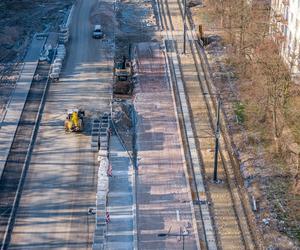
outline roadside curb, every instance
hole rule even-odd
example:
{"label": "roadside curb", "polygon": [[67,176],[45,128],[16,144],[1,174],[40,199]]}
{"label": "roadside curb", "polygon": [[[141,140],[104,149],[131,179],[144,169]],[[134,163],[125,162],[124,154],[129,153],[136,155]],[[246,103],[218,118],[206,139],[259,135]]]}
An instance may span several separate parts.
{"label": "roadside curb", "polygon": [[66,26],[69,28],[70,25],[73,17],[73,13],[75,8],[76,2],[72,5],[72,6],[69,13],[66,23]]}
{"label": "roadside curb", "polygon": [[[136,165],[136,159],[134,158],[132,162],[132,167],[131,171],[132,177],[133,201],[133,219],[134,237],[134,250],[138,250],[138,235],[137,216],[137,196],[136,198],[137,192],[136,188],[137,184],[138,167],[134,165]],[[133,109],[132,114],[133,125],[134,129],[134,134],[135,132],[136,120],[135,109]],[[136,141],[132,142],[135,143],[135,142]],[[133,150],[135,150],[134,148]],[[135,146],[134,147],[135,149]]]}
{"label": "roadside curb", "polygon": [[174,111],[176,115],[176,120],[178,128],[178,132],[181,143],[181,149],[182,155],[184,162],[184,173],[186,181],[186,184],[188,188],[189,197],[190,201],[190,205],[192,213],[192,222],[195,235],[198,235],[198,237],[195,237],[198,249],[201,249],[199,230],[198,228],[196,219],[195,214],[195,210],[192,197],[192,193],[191,186],[189,182],[189,176],[187,168],[188,163],[187,162],[187,157],[184,151],[183,146],[183,138],[182,133],[180,130],[179,114],[176,105],[176,100],[174,87],[172,81],[171,71],[170,69],[169,58],[167,54],[166,48],[167,47],[163,46],[163,50],[166,64],[166,69],[168,77],[168,82],[170,86],[172,94],[173,103]]}

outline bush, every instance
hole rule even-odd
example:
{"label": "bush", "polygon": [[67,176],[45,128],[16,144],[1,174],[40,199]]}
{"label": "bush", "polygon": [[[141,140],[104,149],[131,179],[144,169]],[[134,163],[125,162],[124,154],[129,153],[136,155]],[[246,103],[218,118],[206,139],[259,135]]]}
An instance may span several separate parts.
{"label": "bush", "polygon": [[234,109],[236,117],[238,123],[240,124],[244,123],[245,119],[245,108],[244,104],[243,104],[240,102],[236,102],[234,105]]}

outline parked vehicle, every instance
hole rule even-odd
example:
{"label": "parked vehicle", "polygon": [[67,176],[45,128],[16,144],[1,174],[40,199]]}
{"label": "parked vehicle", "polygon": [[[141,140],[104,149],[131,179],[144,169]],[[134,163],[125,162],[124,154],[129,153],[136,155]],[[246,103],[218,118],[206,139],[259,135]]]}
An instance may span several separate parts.
{"label": "parked vehicle", "polygon": [[103,33],[101,25],[95,25],[94,27],[93,34],[93,38],[100,39],[104,37],[104,33]]}
{"label": "parked vehicle", "polygon": [[119,61],[115,61],[114,72],[114,81],[113,90],[114,94],[121,94],[126,95],[131,93],[132,91],[132,65],[130,60],[126,59],[126,57],[123,57],[123,59]]}

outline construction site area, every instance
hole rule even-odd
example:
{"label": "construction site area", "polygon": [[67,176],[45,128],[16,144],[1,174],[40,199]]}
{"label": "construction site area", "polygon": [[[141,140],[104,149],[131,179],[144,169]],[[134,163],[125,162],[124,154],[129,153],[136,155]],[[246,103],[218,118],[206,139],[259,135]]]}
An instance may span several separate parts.
{"label": "construction site area", "polygon": [[4,1],[0,3],[0,21],[2,25],[0,45],[0,250],[13,249],[108,249],[112,250],[139,249],[147,250],[160,249],[228,249],[298,249],[298,242],[288,242],[284,248],[277,244],[265,241],[263,232],[257,221],[260,207],[258,199],[248,192],[241,166],[232,143],[230,125],[222,104],[222,94],[213,79],[205,46],[201,27],[195,24],[191,7],[204,8],[203,1],[150,0],[73,0],[63,1],[52,0],[48,1]]}

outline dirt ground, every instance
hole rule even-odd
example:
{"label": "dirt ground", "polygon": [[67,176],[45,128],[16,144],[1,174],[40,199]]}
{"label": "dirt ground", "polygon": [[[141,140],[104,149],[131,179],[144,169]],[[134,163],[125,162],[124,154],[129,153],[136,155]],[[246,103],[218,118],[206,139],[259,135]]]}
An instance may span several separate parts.
{"label": "dirt ground", "polygon": [[114,101],[112,104],[112,120],[114,124],[115,129],[117,130],[118,134],[122,139],[122,141],[124,145],[132,157],[133,155],[133,138],[134,130],[133,111],[134,113],[133,106],[131,100],[123,100],[119,99]]}
{"label": "dirt ground", "polygon": [[116,45],[116,58],[122,58],[123,56],[130,57],[130,47],[139,42],[151,41],[153,34],[155,30],[155,19],[152,7],[154,3],[148,0],[144,1],[127,0],[125,1],[117,1],[116,13],[117,21],[118,22],[116,35],[115,39]]}
{"label": "dirt ground", "polygon": [[[154,40],[154,32],[156,29],[156,23],[153,8],[154,1],[148,0],[143,1],[129,0],[116,2],[116,24],[114,28],[115,34],[115,60],[121,59],[125,56],[127,58],[131,58],[131,48],[137,43]],[[133,155],[134,148],[133,150],[134,121],[132,121],[132,112],[134,112],[131,98],[134,98],[131,96],[124,97],[118,95],[118,99],[121,98],[125,100],[117,100],[113,105],[113,119],[119,134],[121,137],[128,151]]]}
{"label": "dirt ground", "polygon": [[63,1],[55,0],[35,0],[37,1],[25,0],[21,1],[15,0],[2,0],[0,3],[0,121],[1,121],[3,113],[13,91],[21,69],[22,67],[22,60],[25,55],[33,34],[37,32],[50,31],[56,31],[59,24],[61,24],[65,17],[67,12],[74,0],[67,0]]}
{"label": "dirt ground", "polygon": [[9,62],[21,59],[24,54],[34,32],[51,31],[55,31],[64,18],[67,11],[74,0],[67,0],[63,1],[55,0],[38,0],[34,1],[28,0],[19,1],[15,0],[2,0],[0,4],[0,62]]}
{"label": "dirt ground", "polygon": [[246,187],[248,188],[249,194],[255,196],[259,210],[255,213],[258,224],[264,239],[266,248],[271,249],[299,249],[300,231],[300,211],[298,206],[300,197],[290,193],[291,183],[291,177],[282,159],[275,158],[270,152],[269,142],[262,140],[261,133],[267,132],[255,129],[246,121],[242,121],[243,125],[238,121],[240,117],[237,114],[238,106],[254,94],[252,89],[246,82],[241,85],[240,80],[235,77],[234,68],[228,65],[230,51],[230,47],[226,45],[223,38],[225,34],[221,27],[218,19],[213,14],[212,9],[207,5],[190,8],[194,21],[196,25],[202,24],[204,28],[204,33],[206,37],[210,37],[210,44],[206,46],[206,50],[211,69],[212,76],[215,84],[222,94],[222,105],[225,111],[227,117],[230,130],[233,137],[233,146],[241,163],[241,171],[244,177]]}

